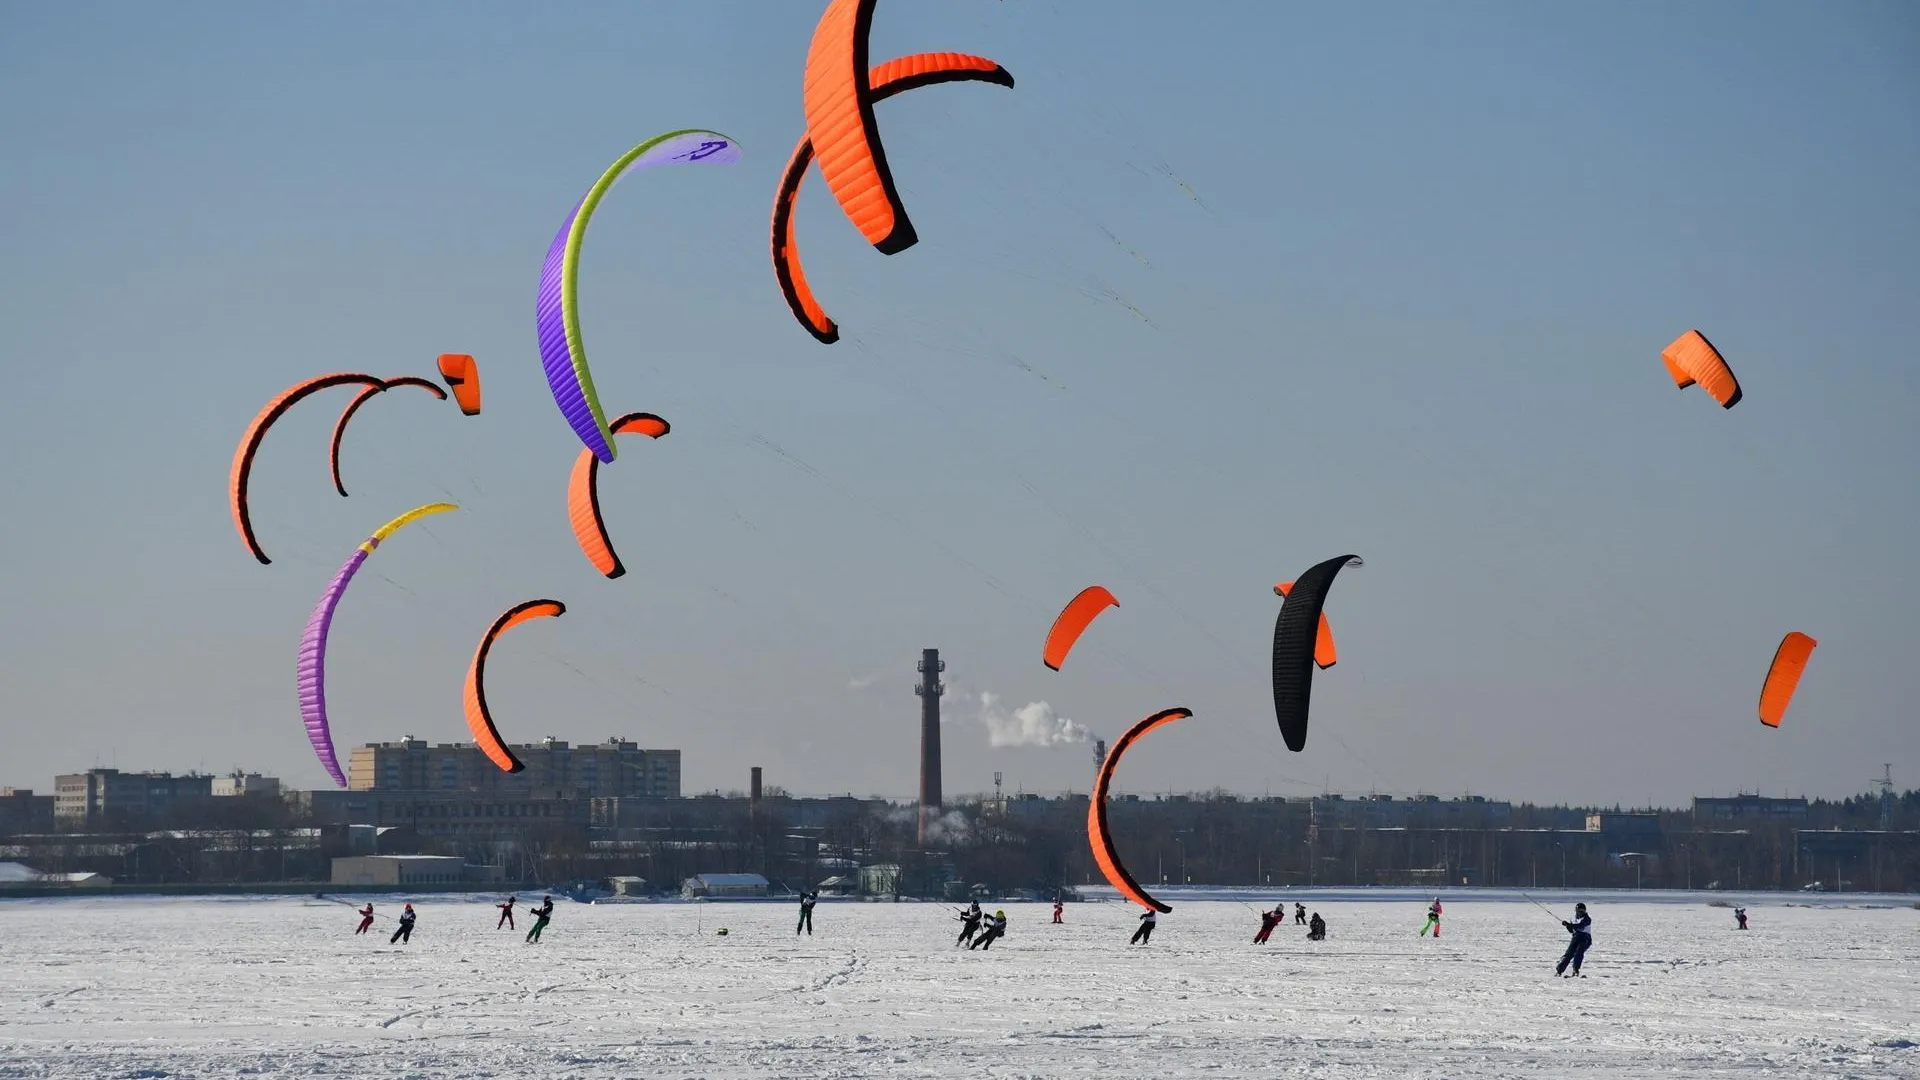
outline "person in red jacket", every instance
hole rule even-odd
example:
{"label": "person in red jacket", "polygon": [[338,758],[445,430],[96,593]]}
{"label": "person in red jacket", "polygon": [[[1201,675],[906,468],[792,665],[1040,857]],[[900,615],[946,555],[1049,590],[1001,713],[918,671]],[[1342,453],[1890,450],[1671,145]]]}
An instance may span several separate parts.
{"label": "person in red jacket", "polygon": [[502,912],[496,923],[496,931],[503,925],[510,929],[516,929],[514,922],[514,907],[518,897],[511,896],[495,906]]}
{"label": "person in red jacket", "polygon": [[1427,912],[1427,920],[1420,933],[1424,937],[1430,929],[1436,940],[1440,935],[1440,922],[1443,909],[1440,899],[1436,896]]}
{"label": "person in red jacket", "polygon": [[1057,898],[1053,905],[1052,922],[1056,924],[1063,923],[1063,901]]}
{"label": "person in red jacket", "polygon": [[370,901],[364,908],[356,913],[362,916],[361,920],[355,932],[356,935],[367,932],[374,920],[374,907]]}
{"label": "person in red jacket", "polygon": [[1281,904],[1271,911],[1264,911],[1260,912],[1261,926],[1253,941],[1255,943],[1267,943],[1273,929],[1285,919],[1285,905]]}

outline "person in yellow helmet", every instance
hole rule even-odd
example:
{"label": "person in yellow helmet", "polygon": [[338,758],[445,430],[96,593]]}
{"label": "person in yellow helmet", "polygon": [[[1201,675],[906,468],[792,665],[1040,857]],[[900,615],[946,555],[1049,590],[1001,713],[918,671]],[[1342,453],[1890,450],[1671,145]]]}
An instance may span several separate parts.
{"label": "person in yellow helmet", "polygon": [[1007,918],[1003,910],[996,910],[995,914],[986,920],[986,927],[977,940],[969,946],[970,952],[975,946],[983,950],[988,949],[993,941],[1005,935],[1007,924]]}

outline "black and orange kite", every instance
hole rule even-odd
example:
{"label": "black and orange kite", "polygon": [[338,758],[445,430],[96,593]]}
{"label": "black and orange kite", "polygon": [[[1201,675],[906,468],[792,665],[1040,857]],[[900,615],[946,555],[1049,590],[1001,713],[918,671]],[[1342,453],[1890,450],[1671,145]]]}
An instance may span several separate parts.
{"label": "black and orange kite", "polygon": [[469,667],[464,686],[464,709],[466,721],[477,746],[500,769],[509,773],[520,773],[525,767],[500,736],[491,714],[485,695],[485,667],[492,645],[503,633],[534,618],[560,616],[567,610],[562,602],[548,599],[536,599],[515,605],[497,618],[480,641]]}
{"label": "black and orange kite", "polygon": [[1327,593],[1340,570],[1349,565],[1362,565],[1358,556],[1344,555],[1313,565],[1285,590],[1275,587],[1285,598],[1275,626],[1272,656],[1272,685],[1276,720],[1287,747],[1296,753],[1305,750],[1313,672],[1319,653],[1320,635],[1326,632],[1329,651],[1331,647],[1331,633],[1325,629],[1323,609]]}
{"label": "black and orange kite", "polygon": [[338,493],[345,498],[348,494],[343,483],[340,464],[340,453],[348,423],[361,407],[374,396],[390,389],[409,386],[422,388],[441,400],[445,400],[449,394],[432,381],[415,376],[404,376],[362,388],[349,402],[336,422],[330,442],[329,461],[332,479]]}
{"label": "black and orange kite", "polygon": [[[582,448],[569,479],[568,500],[570,522],[579,547],[596,569],[610,579],[624,576],[626,569],[613,547],[601,512],[598,490],[599,459],[591,450]],[[638,434],[657,439],[669,433],[671,428],[667,421],[653,413],[637,412],[621,416],[609,426],[613,434]]]}
{"label": "black and orange kite", "polygon": [[1181,706],[1158,712],[1135,724],[1112,746],[1101,765],[1090,800],[1088,827],[1090,847],[1096,864],[1107,881],[1127,899],[1159,913],[1171,912],[1171,907],[1147,893],[1125,868],[1112,841],[1107,816],[1107,796],[1113,772],[1130,746],[1149,732],[1167,723],[1192,716],[1192,712]]}
{"label": "black and orange kite", "polygon": [[[342,497],[347,494],[341,478],[339,459],[342,442],[348,422],[373,395],[395,387],[418,386],[444,401],[448,395],[429,380],[408,375],[387,380],[364,372],[337,372],[304,380],[279,393],[265,405],[244,431],[231,464],[228,500],[235,525],[247,549],[262,565],[271,563],[258,540],[250,518],[249,491],[251,471],[260,446],[272,426],[295,405],[318,392],[344,385],[358,385],[364,388],[351,400],[337,421],[330,441],[329,460],[335,488]],[[467,416],[479,412],[479,387],[477,367],[472,356],[461,354],[443,354],[439,359],[440,371],[453,387],[454,397]]]}
{"label": "black and orange kite", "polygon": [[874,104],[907,90],[947,82],[984,82],[1011,88],[1015,80],[1002,66],[986,58],[951,52],[912,54],[869,68],[868,36],[876,0],[831,0],[817,25],[809,48],[803,98],[808,130],[791,157],[774,200],[771,243],[774,268],[783,295],[796,318],[819,341],[830,344],[839,339],[838,327],[815,299],[807,283],[792,238],[792,210],[808,166],[817,159],[823,179],[843,211],[867,241],[883,254],[897,254],[918,241],[897,191],[875,121]]}

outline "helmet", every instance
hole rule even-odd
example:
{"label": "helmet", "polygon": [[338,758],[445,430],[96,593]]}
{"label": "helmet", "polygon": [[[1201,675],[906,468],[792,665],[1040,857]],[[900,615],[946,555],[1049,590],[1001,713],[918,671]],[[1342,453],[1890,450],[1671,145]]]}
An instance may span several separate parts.
{"label": "helmet", "polygon": [[996,910],[995,915],[998,918],[1004,918],[1004,909],[999,909],[1001,910]]}
{"label": "helmet", "polygon": [[1582,902],[1578,902],[1580,903],[1576,903],[1576,911],[1586,911],[1586,905]]}

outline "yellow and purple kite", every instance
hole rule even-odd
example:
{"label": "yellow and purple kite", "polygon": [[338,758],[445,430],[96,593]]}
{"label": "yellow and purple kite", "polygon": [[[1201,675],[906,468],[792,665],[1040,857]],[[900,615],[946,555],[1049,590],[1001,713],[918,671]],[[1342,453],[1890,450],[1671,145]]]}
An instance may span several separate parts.
{"label": "yellow and purple kite", "polygon": [[617,453],[587,362],[578,314],[577,283],[581,247],[590,218],[604,196],[628,172],[665,164],[728,164],[740,161],[740,149],[730,137],[712,131],[689,129],[661,134],[630,149],[603,173],[569,215],[552,242],[542,270],[536,304],[537,333],[543,365],[555,402],[583,445],[600,460],[611,464]]}
{"label": "yellow and purple kite", "polygon": [[329,727],[325,693],[325,664],[330,625],[335,611],[346,589],[368,557],[384,540],[405,526],[423,517],[459,509],[455,503],[433,503],[418,507],[399,516],[381,527],[359,546],[326,587],[311,614],[302,637],[297,662],[299,707],[309,739],[322,764],[340,787],[347,787],[347,782],[338,762]]}

